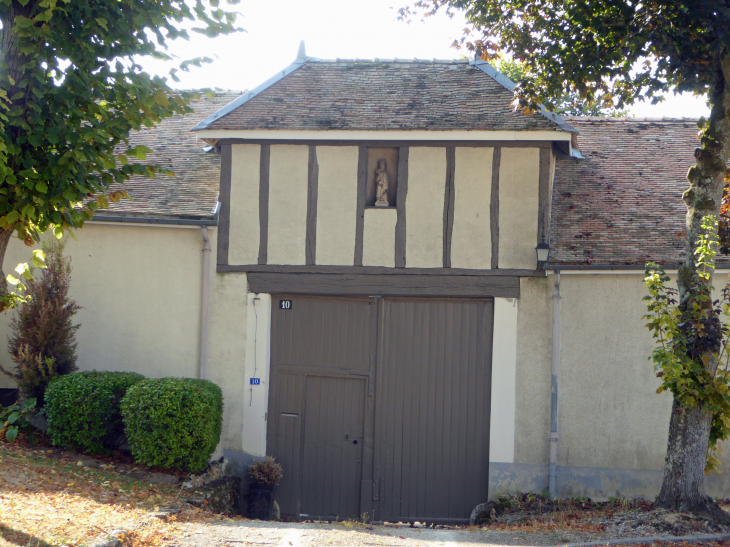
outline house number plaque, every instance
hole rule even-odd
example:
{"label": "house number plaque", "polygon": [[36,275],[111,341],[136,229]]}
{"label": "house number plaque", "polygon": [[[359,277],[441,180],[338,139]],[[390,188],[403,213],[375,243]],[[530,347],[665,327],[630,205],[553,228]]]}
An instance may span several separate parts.
{"label": "house number plaque", "polygon": [[292,307],[292,301],[290,300],[279,300],[279,309],[286,310],[290,310]]}

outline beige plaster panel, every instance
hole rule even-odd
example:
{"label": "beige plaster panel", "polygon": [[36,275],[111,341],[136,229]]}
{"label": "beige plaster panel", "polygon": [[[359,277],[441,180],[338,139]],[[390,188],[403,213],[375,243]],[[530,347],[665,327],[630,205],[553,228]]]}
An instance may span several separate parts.
{"label": "beige plaster panel", "polygon": [[246,145],[232,144],[230,211],[229,250],[228,258],[229,264],[237,265],[258,264],[260,234],[259,209],[260,167],[260,159],[261,149],[260,145]]}
{"label": "beige plaster panel", "polygon": [[393,208],[366,208],[364,218],[363,249],[363,266],[372,266],[395,267],[395,230],[397,219],[397,211]]}
{"label": "beige plaster panel", "polygon": [[[199,229],[182,229],[158,227],[136,227],[128,225],[103,225],[87,223],[83,229],[76,232],[77,241],[68,238],[65,254],[72,259],[70,294],[82,308],[75,316],[75,321],[81,324],[76,336],[78,343],[78,365],[80,370],[118,370],[139,372],[149,377],[176,376],[196,377],[198,369],[202,260],[202,239]],[[11,239],[4,263],[4,272],[12,271],[18,263],[29,261],[31,250],[16,239]],[[11,364],[6,345],[11,311],[0,315],[0,360],[5,365]],[[209,238],[216,241],[216,230],[209,230]],[[4,375],[0,375],[1,385],[8,385]]]}
{"label": "beige plaster panel", "polygon": [[537,244],[539,168],[539,148],[502,148],[499,178],[499,253],[498,262],[500,268],[519,268],[534,269],[536,265],[535,248]]}
{"label": "beige plaster panel", "polygon": [[446,148],[412,147],[409,151],[409,163],[408,188],[406,202],[406,267],[443,267],[443,214],[446,177]]}
{"label": "beige plaster panel", "polygon": [[552,277],[546,278],[520,278],[520,297],[518,301],[516,379],[515,454],[515,463],[524,464],[549,464],[549,442],[551,399],[552,331]]}
{"label": "beige plaster panel", "polygon": [[338,147],[321,146],[316,148],[319,170],[317,196],[316,265],[354,265],[354,255],[357,207],[358,146]]}
{"label": "beige plaster panel", "polygon": [[224,413],[220,447],[231,450],[242,451],[242,432],[246,398],[246,389],[244,371],[247,335],[247,282],[246,275],[241,273],[215,274],[211,273],[208,343],[207,362],[208,378],[220,386],[224,397]]}
{"label": "beige plaster panel", "polygon": [[490,213],[493,148],[477,148],[455,147],[455,161],[454,184],[455,189],[454,216],[451,249],[451,266],[457,268],[489,269],[491,265],[491,246]]}
{"label": "beige plaster panel", "polygon": [[565,275],[561,276],[561,365],[559,387],[559,437],[558,464],[569,466],[659,470],[663,468],[672,398],[669,394],[656,395],[656,390],[660,382],[655,376],[652,363],[647,360],[655,344],[641,317],[646,313],[642,275]]}
{"label": "beige plaster panel", "polygon": [[268,264],[304,265],[305,261],[309,147],[297,145],[271,145],[270,152],[268,246]]}

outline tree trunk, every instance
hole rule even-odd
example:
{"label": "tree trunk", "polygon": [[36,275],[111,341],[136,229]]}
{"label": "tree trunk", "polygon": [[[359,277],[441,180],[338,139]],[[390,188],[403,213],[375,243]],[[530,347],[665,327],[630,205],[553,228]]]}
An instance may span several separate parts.
{"label": "tree trunk", "polygon": [[[709,311],[713,305],[702,295],[708,295],[710,284],[699,278],[695,252],[699,244],[699,236],[703,235],[702,222],[707,215],[719,216],[730,148],[730,57],[718,59],[717,77],[708,94],[711,111],[709,123],[702,132],[701,145],[695,152],[696,165],[689,170],[688,177],[691,186],[683,195],[687,208],[686,226],[687,236],[687,253],[684,264],[679,268],[677,279],[679,291],[679,309],[686,318],[693,317],[692,306],[698,304]],[[679,511],[687,511],[707,515],[730,524],[730,515],[724,511],[705,493],[704,476],[712,415],[704,406],[690,408],[684,407],[675,399],[672,408],[663,483],[653,506]],[[694,359],[702,359],[706,368],[714,375],[722,337],[721,324],[713,312],[703,324],[705,331],[687,350]]]}
{"label": "tree trunk", "polygon": [[683,407],[675,400],[673,404],[669,430],[668,446],[664,474],[664,479],[660,493],[655,502],[655,506],[668,508],[679,511],[711,512],[710,506],[714,503],[705,492],[704,475],[712,414],[698,407],[688,408]]}

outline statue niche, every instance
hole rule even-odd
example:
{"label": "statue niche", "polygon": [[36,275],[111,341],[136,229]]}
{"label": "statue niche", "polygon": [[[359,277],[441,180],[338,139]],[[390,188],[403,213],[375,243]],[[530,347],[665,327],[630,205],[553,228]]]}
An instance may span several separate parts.
{"label": "statue niche", "polygon": [[398,148],[374,148],[368,148],[366,184],[366,194],[365,207],[393,208],[397,205]]}

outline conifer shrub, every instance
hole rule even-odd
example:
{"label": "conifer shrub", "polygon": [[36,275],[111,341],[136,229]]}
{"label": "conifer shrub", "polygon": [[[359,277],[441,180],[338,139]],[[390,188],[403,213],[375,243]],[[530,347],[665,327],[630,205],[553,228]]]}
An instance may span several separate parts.
{"label": "conifer shrub", "polygon": [[137,462],[153,466],[196,473],[204,471],[211,456],[219,441],[222,427],[223,399],[221,389],[211,381],[185,378],[146,379],[129,388],[121,404],[127,437],[133,456]]}
{"label": "conifer shrub", "polygon": [[54,376],[69,374],[77,369],[75,333],[80,325],[73,325],[73,317],[81,307],[68,296],[71,270],[70,260],[64,257],[62,243],[55,241],[44,246],[47,267],[41,272],[40,276],[28,281],[26,294],[30,299],[20,305],[11,323],[12,332],[8,346],[9,353],[16,366],[9,371],[0,365],[0,370],[15,380],[23,397],[37,399],[39,406],[43,404],[46,387]]}
{"label": "conifer shrub", "polygon": [[119,404],[129,388],[145,378],[140,374],[129,372],[110,372],[90,371],[55,377],[50,383],[46,391],[45,409],[48,420],[48,432],[54,445],[68,446],[94,454],[109,453],[118,449],[124,440],[124,427]]}

